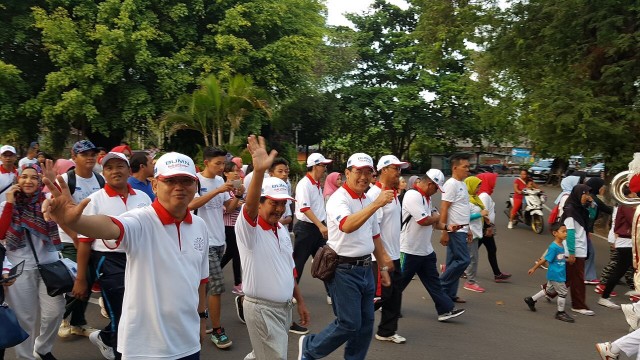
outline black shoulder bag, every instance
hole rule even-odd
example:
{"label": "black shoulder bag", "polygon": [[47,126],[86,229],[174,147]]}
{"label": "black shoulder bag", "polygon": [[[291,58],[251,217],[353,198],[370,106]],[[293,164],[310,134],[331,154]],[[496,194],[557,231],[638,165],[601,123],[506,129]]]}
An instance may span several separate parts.
{"label": "black shoulder bag", "polygon": [[70,292],[73,289],[74,281],[67,267],[60,259],[54,262],[46,264],[40,264],[32,242],[31,236],[28,230],[24,229],[28,241],[34,256],[38,270],[45,285],[49,296],[53,297]]}

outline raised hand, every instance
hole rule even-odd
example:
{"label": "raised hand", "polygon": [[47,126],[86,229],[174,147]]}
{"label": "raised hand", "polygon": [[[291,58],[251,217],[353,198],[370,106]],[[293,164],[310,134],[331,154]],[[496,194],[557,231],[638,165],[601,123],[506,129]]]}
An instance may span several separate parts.
{"label": "raised hand", "polygon": [[56,172],[54,169],[54,164],[53,160],[49,159],[46,159],[45,162],[40,164],[41,167],[43,172],[44,178],[46,178],[53,182],[56,181]]}
{"label": "raised hand", "polygon": [[60,225],[71,225],[77,222],[80,218],[85,207],[86,207],[90,200],[89,198],[84,199],[78,204],[76,204],[70,193],[68,186],[61,176],[57,176],[57,182],[59,186],[54,183],[49,179],[45,177],[43,180],[44,183],[49,189],[53,198],[44,200],[42,207],[42,211],[46,221],[54,221]]}
{"label": "raised hand", "polygon": [[375,202],[379,207],[382,207],[393,201],[394,197],[394,191],[392,190],[383,190],[376,199]]}
{"label": "raised hand", "polygon": [[250,135],[248,139],[247,149],[250,153],[252,155],[254,171],[265,172],[269,169],[277,155],[277,151],[273,150],[267,154],[265,141],[262,136],[257,137],[254,135]]}

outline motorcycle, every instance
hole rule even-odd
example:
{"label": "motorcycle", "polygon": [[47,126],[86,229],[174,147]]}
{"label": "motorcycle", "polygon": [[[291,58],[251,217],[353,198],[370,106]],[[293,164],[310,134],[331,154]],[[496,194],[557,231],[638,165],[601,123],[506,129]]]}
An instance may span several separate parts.
{"label": "motorcycle", "polygon": [[[543,205],[546,201],[546,196],[542,190],[525,188],[523,191],[524,199],[523,203],[516,215],[514,221],[514,225],[521,222],[531,227],[535,233],[540,234],[543,232],[544,228]],[[510,193],[509,199],[506,203],[505,215],[510,219],[511,210],[513,207],[513,193]]]}

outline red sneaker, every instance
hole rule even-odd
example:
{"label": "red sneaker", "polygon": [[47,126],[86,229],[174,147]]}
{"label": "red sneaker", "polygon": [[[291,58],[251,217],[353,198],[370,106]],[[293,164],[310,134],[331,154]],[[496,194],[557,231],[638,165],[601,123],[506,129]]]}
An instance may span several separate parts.
{"label": "red sneaker", "polygon": [[[596,285],[595,289],[594,287],[594,292],[598,293],[596,294],[601,294],[604,292],[605,288],[605,284],[599,283],[601,284]],[[618,296],[617,295],[617,293],[612,291],[610,295],[612,297]]]}

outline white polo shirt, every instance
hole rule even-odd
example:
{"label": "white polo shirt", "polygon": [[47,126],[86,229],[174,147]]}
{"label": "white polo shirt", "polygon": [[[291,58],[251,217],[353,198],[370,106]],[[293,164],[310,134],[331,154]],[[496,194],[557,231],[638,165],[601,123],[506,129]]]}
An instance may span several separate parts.
{"label": "white polo shirt", "polygon": [[[392,260],[396,260],[400,259],[400,240],[401,218],[401,205],[396,194],[394,194],[394,200],[376,211],[376,217],[380,230],[383,244],[386,251]],[[382,184],[378,182],[372,187],[371,187],[367,193],[367,197],[372,200],[377,198],[382,191]],[[375,256],[371,256],[375,259]]]}
{"label": "white polo shirt", "polygon": [[[95,215],[100,214],[114,216],[121,215],[130,210],[144,207],[150,205],[151,201],[148,195],[141,191],[134,189],[127,183],[129,193],[127,197],[123,197],[106,183],[104,188],[88,196],[91,200],[83,212],[83,215]],[[113,249],[113,243],[107,247],[101,239],[96,239],[88,238],[78,233],[78,240],[81,242],[87,242],[92,243],[91,250],[103,252],[118,252],[125,253],[124,248],[120,247]],[[114,240],[112,239],[104,239],[107,240]]]}
{"label": "white polo shirt", "polygon": [[[93,193],[101,189],[98,180],[95,178],[102,175],[95,175],[92,173],[90,178],[84,178],[80,176],[76,172],[76,188],[74,193],[72,197],[76,203],[78,203],[86,198]],[[73,243],[72,238],[60,227],[58,227],[60,236],[61,242],[66,243]],[[68,185],[68,176],[66,172],[61,175],[64,180]]]}
{"label": "white polo shirt", "polygon": [[33,157],[35,158],[29,159],[28,157],[24,157],[20,159],[18,163],[18,168],[20,168],[24,165],[31,164],[38,164],[38,162],[37,158]]}
{"label": "white polo shirt", "polygon": [[[252,170],[252,172],[246,175],[243,180],[243,185],[245,189],[248,189],[250,184],[251,180],[253,177],[254,172]],[[264,177],[265,179],[269,177],[271,176],[267,173],[269,172],[265,172]]]}
{"label": "white polo shirt", "polygon": [[[452,177],[446,181],[443,187],[442,200],[450,202],[451,204],[448,211],[447,225],[454,224],[460,225],[469,224],[471,211],[470,200],[466,184],[461,181],[459,181]],[[464,226],[457,232],[468,232],[468,226]]]}
{"label": "white polo shirt", "polygon": [[3,193],[0,193],[0,202],[6,201],[6,193],[9,188],[16,180],[18,175],[16,170],[11,171],[7,171],[1,164],[0,167],[0,190]]}
{"label": "white polo shirt", "polygon": [[[224,208],[224,203],[231,198],[230,193],[226,191],[215,196],[204,205],[198,209],[197,215],[203,219],[207,225],[210,234],[211,235],[208,246],[221,246],[225,245],[225,235],[223,218]],[[217,189],[225,183],[224,179],[222,177],[218,176],[211,178],[204,177],[200,172],[197,176],[200,182],[200,196],[202,196]]]}
{"label": "white polo shirt", "polygon": [[182,222],[177,222],[157,200],[149,206],[133,210],[119,216],[112,217],[113,222],[120,227],[121,233],[117,243],[123,247],[127,255],[127,266],[125,272],[125,289],[122,313],[118,329],[118,343],[117,350],[123,354],[123,359],[174,359],[188,356],[200,351],[200,319],[198,313],[199,294],[198,289],[201,283],[206,283],[208,278],[208,240],[209,235],[206,225],[202,219],[187,212],[186,216]]}
{"label": "white polo shirt", "polygon": [[296,219],[310,223],[313,222],[303,213],[310,209],[320,221],[326,221],[326,217],[325,204],[320,184],[317,182],[308,173],[297,183],[295,196],[296,202]]}
{"label": "white polo shirt", "polygon": [[327,243],[339,256],[355,257],[359,257],[371,254],[374,250],[374,246],[373,239],[380,237],[380,229],[375,215],[370,217],[362,226],[353,232],[348,234],[342,231],[342,227],[348,216],[362,210],[372,202],[365,195],[359,196],[345,184],[335,191],[327,203],[327,216],[328,238]]}
{"label": "white polo shirt", "polygon": [[430,197],[427,197],[417,189],[413,188],[405,193],[402,205],[402,221],[404,222],[410,214],[412,217],[402,229],[400,236],[400,248],[401,252],[418,256],[426,256],[431,254],[434,250],[431,241],[433,230],[433,225],[425,226],[421,225],[431,216],[432,212]]}
{"label": "white polo shirt", "polygon": [[293,297],[295,264],[292,257],[293,249],[288,230],[279,223],[274,228],[259,216],[255,219],[250,218],[243,205],[241,213],[236,222],[235,227],[238,248],[241,260],[242,270],[242,284],[245,295],[259,299],[282,303],[289,301]]}

